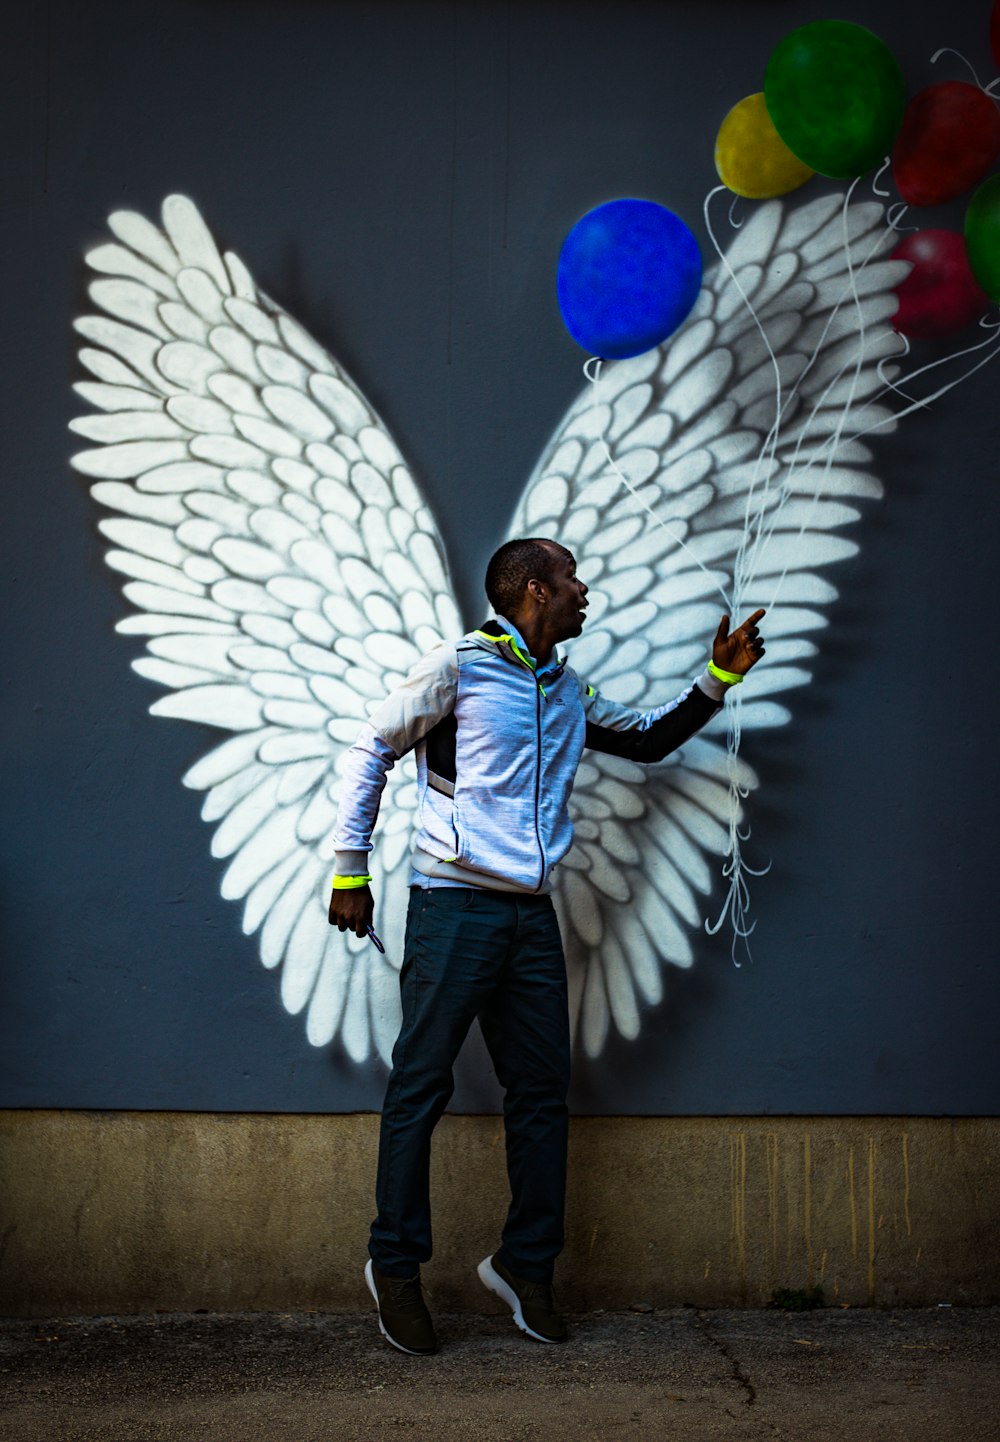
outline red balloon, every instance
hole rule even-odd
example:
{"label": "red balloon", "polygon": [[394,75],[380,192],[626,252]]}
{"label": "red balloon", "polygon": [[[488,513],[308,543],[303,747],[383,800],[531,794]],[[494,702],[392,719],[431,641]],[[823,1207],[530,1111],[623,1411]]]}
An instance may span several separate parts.
{"label": "red balloon", "polygon": [[908,104],[892,154],[893,173],[897,189],[904,200],[913,205],[924,206],[940,204],[977,184],[1000,156],[1000,112],[992,99],[973,85],[959,81],[949,81],[930,86],[913,97]]}
{"label": "red balloon", "polygon": [[907,237],[893,252],[892,258],[909,262],[913,266],[908,276],[895,289],[900,303],[892,324],[899,333],[912,338],[935,339],[946,336],[976,320],[990,309],[990,300],[977,283],[970,267],[963,237],[953,232],[944,230],[926,230]]}

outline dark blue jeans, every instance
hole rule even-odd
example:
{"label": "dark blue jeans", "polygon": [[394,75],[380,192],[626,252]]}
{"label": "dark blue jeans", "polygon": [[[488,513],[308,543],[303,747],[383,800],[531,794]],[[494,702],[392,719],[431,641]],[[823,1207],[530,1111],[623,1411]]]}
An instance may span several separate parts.
{"label": "dark blue jeans", "polygon": [[429,1197],[429,1163],[432,1132],[454,1091],[453,1065],[471,1024],[478,1016],[484,1039],[503,1089],[507,1163],[511,1200],[502,1236],[501,1259],[514,1274],[535,1281],[551,1281],[554,1261],[563,1246],[570,1048],[565,964],[556,915],[550,899],[460,888],[411,889],[401,980],[403,1021],[394,1050],[382,1116],[377,1181],[377,1215],[368,1248],[376,1268],[390,1276],[411,1276],[432,1254],[432,1236]]}

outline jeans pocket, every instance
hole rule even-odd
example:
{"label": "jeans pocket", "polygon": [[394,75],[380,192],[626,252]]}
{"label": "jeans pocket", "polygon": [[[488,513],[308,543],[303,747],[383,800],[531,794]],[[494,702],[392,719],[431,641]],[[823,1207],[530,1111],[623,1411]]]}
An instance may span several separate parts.
{"label": "jeans pocket", "polygon": [[449,886],[447,887],[428,887],[423,893],[428,909],[443,915],[448,913],[466,911],[473,907],[478,895],[477,889],[470,887]]}

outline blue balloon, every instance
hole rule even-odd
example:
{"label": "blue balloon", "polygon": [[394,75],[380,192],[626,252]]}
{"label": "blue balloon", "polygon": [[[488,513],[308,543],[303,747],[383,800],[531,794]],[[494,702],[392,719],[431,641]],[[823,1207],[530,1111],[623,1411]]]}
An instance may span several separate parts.
{"label": "blue balloon", "polygon": [[559,305],[567,329],[581,347],[595,356],[620,359],[637,355],[660,344],[684,321],[695,303],[701,287],[702,263],[698,243],[686,224],[666,208],[647,200],[621,199],[598,206],[584,215],[567,235],[558,261],[557,286]]}

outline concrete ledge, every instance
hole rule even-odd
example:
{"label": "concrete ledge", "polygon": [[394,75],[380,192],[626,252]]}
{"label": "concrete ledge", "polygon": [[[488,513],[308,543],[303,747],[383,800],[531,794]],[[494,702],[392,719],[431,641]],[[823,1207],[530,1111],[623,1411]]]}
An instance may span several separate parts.
{"label": "concrete ledge", "polygon": [[[760,1306],[776,1288],[823,1286],[827,1299],[861,1306],[1000,1303],[1000,1123],[997,1119],[825,1118],[574,1118],[572,1125],[567,1249],[559,1267],[560,1296],[571,1311],[632,1305]],[[209,1310],[354,1310],[366,1305],[361,1273],[371,1212],[378,1120],[375,1115],[300,1116],[0,1111],[0,1313],[22,1316]],[[439,1309],[479,1309],[487,1304],[474,1274],[474,1263],[495,1247],[507,1201],[502,1126],[496,1117],[446,1116],[436,1135],[432,1180],[437,1249],[424,1274]]]}

